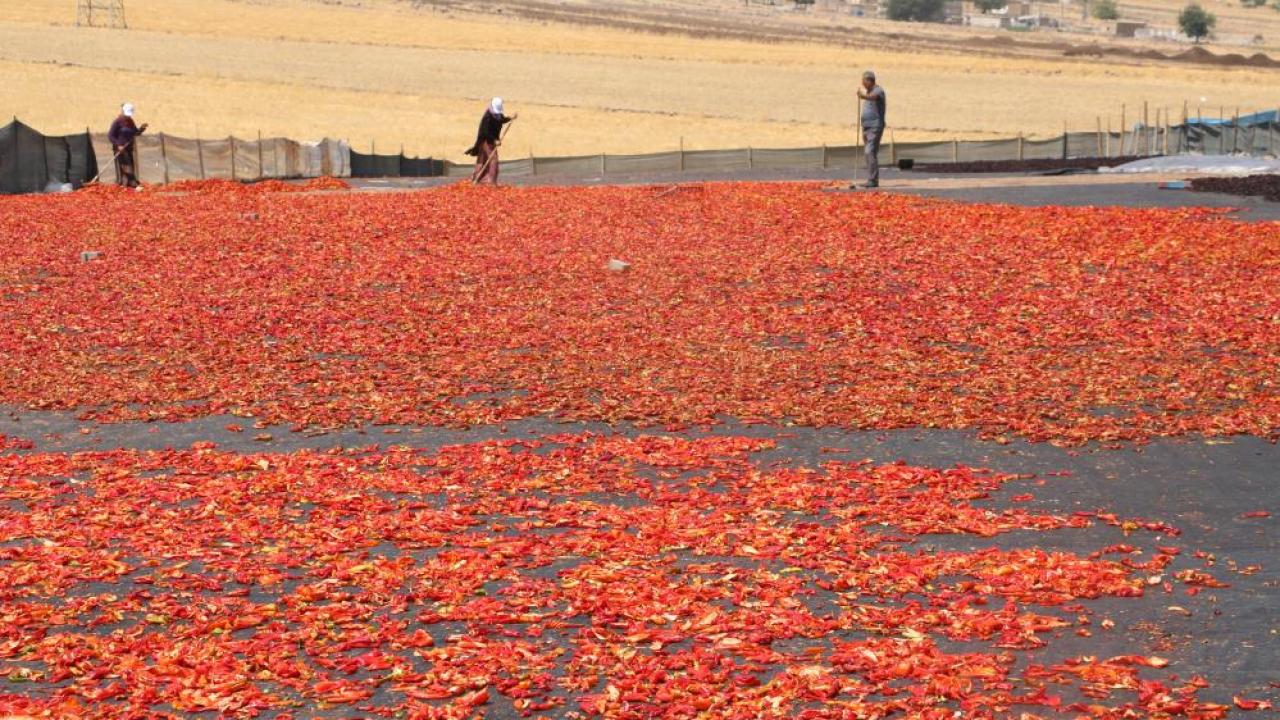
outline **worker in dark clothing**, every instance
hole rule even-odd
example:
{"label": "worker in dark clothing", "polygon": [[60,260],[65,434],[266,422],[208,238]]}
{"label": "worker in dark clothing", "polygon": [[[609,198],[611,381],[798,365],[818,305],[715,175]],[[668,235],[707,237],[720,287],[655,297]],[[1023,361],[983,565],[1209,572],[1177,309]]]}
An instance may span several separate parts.
{"label": "worker in dark clothing", "polygon": [[519,115],[504,116],[503,99],[495,96],[491,102],[480,122],[475,145],[465,153],[476,157],[476,166],[471,179],[475,184],[486,180],[496,185],[498,181],[499,169],[498,149],[501,145],[502,126],[515,120]]}
{"label": "worker in dark clothing", "polygon": [[136,138],[147,130],[148,125],[144,123],[139,127],[135,122],[134,117],[135,109],[133,103],[124,103],[121,112],[111,125],[107,135],[115,157],[117,184],[131,188],[138,188],[140,184],[137,178],[136,167]]}

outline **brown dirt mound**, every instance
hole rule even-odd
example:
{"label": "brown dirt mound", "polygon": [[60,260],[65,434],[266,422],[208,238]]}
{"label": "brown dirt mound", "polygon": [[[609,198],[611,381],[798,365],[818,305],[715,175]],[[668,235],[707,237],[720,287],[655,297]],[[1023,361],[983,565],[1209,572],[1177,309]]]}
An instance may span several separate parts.
{"label": "brown dirt mound", "polygon": [[1096,43],[1086,45],[1068,46],[1062,54],[1069,57],[1090,57],[1101,58],[1105,56],[1151,60],[1214,65],[1227,67],[1238,66],[1265,68],[1280,68],[1280,62],[1263,53],[1256,53],[1247,57],[1238,53],[1216,54],[1202,47],[1197,46],[1180,53],[1168,55],[1155,50],[1143,50],[1120,47],[1106,47]]}

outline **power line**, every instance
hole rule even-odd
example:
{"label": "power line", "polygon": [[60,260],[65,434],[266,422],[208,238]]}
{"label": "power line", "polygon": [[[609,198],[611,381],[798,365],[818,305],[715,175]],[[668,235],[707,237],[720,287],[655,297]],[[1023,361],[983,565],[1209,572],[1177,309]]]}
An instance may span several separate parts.
{"label": "power line", "polygon": [[124,5],[124,0],[77,0],[77,26],[117,28],[127,28]]}

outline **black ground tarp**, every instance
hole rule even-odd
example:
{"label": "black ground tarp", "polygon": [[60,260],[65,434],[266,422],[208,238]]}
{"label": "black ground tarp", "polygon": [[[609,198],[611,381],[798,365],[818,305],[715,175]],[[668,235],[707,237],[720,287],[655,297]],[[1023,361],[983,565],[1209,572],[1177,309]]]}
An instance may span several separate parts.
{"label": "black ground tarp", "polygon": [[64,136],[46,136],[16,120],[0,129],[0,194],[10,194],[43,192],[50,183],[68,183],[78,188],[99,172],[89,133]]}
{"label": "black ground tarp", "polygon": [[437,177],[444,174],[444,161],[427,158],[408,157],[401,154],[393,155],[382,155],[364,154],[351,151],[351,176],[359,178],[392,177]]}

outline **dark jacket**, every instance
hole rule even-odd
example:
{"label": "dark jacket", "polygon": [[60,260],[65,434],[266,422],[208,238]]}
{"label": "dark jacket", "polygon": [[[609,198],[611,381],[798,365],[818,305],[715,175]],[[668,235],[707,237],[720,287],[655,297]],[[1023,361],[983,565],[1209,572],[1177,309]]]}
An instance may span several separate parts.
{"label": "dark jacket", "polygon": [[478,155],[481,144],[495,144],[501,137],[501,126],[512,121],[503,115],[495,115],[490,110],[486,110],[480,122],[476,142],[465,154],[474,156]]}
{"label": "dark jacket", "polygon": [[118,150],[130,146],[141,133],[133,119],[124,115],[119,115],[111,125],[108,134],[108,138],[114,149]]}

